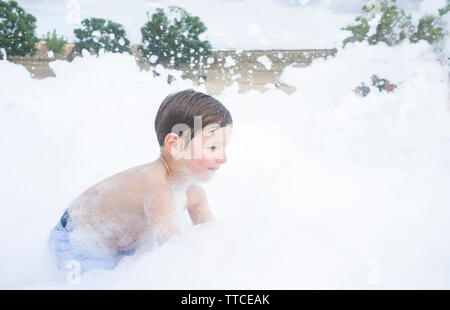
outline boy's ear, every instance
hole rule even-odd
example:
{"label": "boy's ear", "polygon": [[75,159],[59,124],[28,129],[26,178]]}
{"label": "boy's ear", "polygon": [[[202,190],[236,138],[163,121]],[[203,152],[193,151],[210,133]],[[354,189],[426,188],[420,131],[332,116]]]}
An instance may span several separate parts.
{"label": "boy's ear", "polygon": [[178,136],[174,133],[170,133],[166,136],[165,141],[165,147],[174,159],[179,159],[183,157],[184,143],[184,139]]}

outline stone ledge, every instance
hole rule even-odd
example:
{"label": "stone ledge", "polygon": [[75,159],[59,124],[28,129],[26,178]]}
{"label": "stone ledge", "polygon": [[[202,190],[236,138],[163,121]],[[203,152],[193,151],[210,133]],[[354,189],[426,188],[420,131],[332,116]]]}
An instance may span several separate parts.
{"label": "stone ledge", "polygon": [[[199,84],[205,84],[208,93],[217,94],[236,81],[239,86],[239,92],[245,92],[251,90],[265,91],[269,89],[277,88],[289,94],[295,91],[295,88],[280,82],[279,77],[286,66],[305,67],[311,64],[314,59],[325,58],[335,54],[335,49],[312,49],[290,50],[245,50],[213,51],[203,66],[183,64],[177,68],[185,73],[181,77],[190,79]],[[70,48],[70,54],[58,55],[54,57],[48,57],[48,51],[47,47],[41,47],[34,56],[8,56],[8,60],[15,63],[24,65],[34,78],[39,79],[56,76],[48,64],[52,61],[59,60],[66,60],[70,62],[76,57],[83,57]],[[131,50],[141,70],[148,71],[155,69],[155,65],[143,60],[138,50],[137,45],[133,45]],[[257,61],[260,56],[264,56],[271,62],[270,67],[266,68],[264,61]],[[175,69],[171,64],[163,64],[166,68]],[[264,86],[269,84],[269,88]]]}

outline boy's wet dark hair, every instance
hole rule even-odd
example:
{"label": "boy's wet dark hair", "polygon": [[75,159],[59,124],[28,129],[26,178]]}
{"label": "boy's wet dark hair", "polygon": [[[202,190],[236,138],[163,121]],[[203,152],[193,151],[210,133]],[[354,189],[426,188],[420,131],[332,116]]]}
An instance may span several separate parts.
{"label": "boy's wet dark hair", "polygon": [[[232,118],[230,113],[221,102],[209,95],[189,89],[169,94],[163,101],[160,106],[155,119],[155,129],[159,145],[164,147],[164,140],[167,134],[173,131],[176,124],[183,124],[189,127],[191,133],[185,142],[186,147],[192,138],[198,133],[194,131],[194,116],[202,116],[202,129],[211,124],[218,124],[222,127],[228,125],[232,125]],[[173,132],[182,137],[182,132],[175,132]],[[196,128],[198,132],[201,128]]]}

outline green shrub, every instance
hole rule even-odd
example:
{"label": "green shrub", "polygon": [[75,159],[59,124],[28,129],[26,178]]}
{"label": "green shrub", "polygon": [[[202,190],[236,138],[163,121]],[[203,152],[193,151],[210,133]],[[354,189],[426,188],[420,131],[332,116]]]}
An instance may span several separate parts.
{"label": "green shrub", "polygon": [[74,33],[78,41],[76,41],[74,49],[80,54],[85,49],[89,51],[94,50],[97,56],[101,48],[108,52],[119,53],[125,52],[130,53],[130,49],[129,46],[130,42],[126,37],[126,32],[120,24],[107,20],[99,18],[92,18],[88,19],[83,19],[82,24],[83,28],[74,29]]}
{"label": "green shrub", "polygon": [[448,2],[447,5],[445,7],[438,10],[439,12],[439,16],[442,16],[446,14],[450,11],[450,3],[449,3],[450,1],[448,0],[446,1]]}
{"label": "green shrub", "polygon": [[[362,7],[362,15],[355,18],[356,24],[342,28],[342,30],[352,31],[352,35],[343,41],[344,48],[347,43],[358,41],[359,42],[367,40],[370,45],[374,45],[380,42],[384,42],[390,46],[400,42],[408,36],[405,30],[411,23],[411,15],[406,15],[403,10],[397,8],[395,4],[395,0],[390,0],[374,1],[370,1]],[[375,32],[373,34],[369,33],[371,24],[376,22]]]}
{"label": "green shrub", "polygon": [[410,40],[411,42],[415,43],[421,40],[426,40],[428,43],[433,44],[440,42],[444,38],[445,34],[443,29],[444,25],[443,21],[437,16],[431,15],[426,15],[419,20],[419,24],[417,28],[417,32],[411,35]]}
{"label": "green shrub", "polygon": [[[390,46],[396,45],[406,39],[412,43],[416,43],[421,40],[425,40],[431,44],[435,44],[443,40],[447,33],[444,30],[447,24],[440,18],[450,10],[450,4],[439,10],[439,15],[426,15],[421,18],[417,27],[411,23],[411,16],[407,14],[396,6],[395,0],[372,0],[367,2],[362,8],[362,14],[355,18],[356,23],[341,29],[349,31],[353,34],[343,40],[343,46],[349,43],[365,41],[366,40],[370,45],[374,45],[383,42]],[[371,24],[374,31],[371,33]]]}
{"label": "green shrub", "polygon": [[10,1],[6,2],[0,0],[0,48],[4,48],[7,54],[11,56],[24,56],[28,54],[34,55],[36,51],[35,45],[38,41],[38,39],[35,35],[36,19],[33,15],[27,13],[20,7],[16,1]]}
{"label": "green shrub", "polygon": [[384,42],[388,45],[391,46],[404,40],[407,36],[404,30],[411,25],[411,15],[406,15],[403,10],[397,8],[395,4],[395,0],[392,0],[390,4],[389,2],[385,0],[381,2],[380,12],[381,17],[377,25],[375,33],[367,38],[369,44],[374,45],[380,42]]}
{"label": "green shrub", "polygon": [[206,31],[206,27],[199,17],[190,15],[187,11],[179,7],[174,6],[170,6],[168,10],[176,15],[174,18],[169,19],[162,8],[157,8],[155,12],[148,21],[141,29],[142,41],[138,48],[142,53],[143,59],[149,59],[152,55],[158,57],[152,63],[171,63],[177,68],[179,64],[186,63],[202,63],[204,59],[211,54],[211,44],[206,40],[202,40],[198,37]]}
{"label": "green shrub", "polygon": [[55,30],[54,29],[51,35],[48,31],[47,34],[45,38],[44,39],[46,43],[48,50],[53,52],[55,55],[58,54],[63,55],[64,53],[64,47],[67,43],[63,36],[62,36],[58,38]]}
{"label": "green shrub", "polygon": [[344,48],[347,43],[361,42],[365,40],[366,40],[370,27],[367,20],[363,17],[359,16],[355,18],[355,22],[359,22],[359,24],[353,25],[348,26],[341,29],[342,30],[350,31],[352,32],[352,36],[348,37],[347,38],[343,40],[343,44]]}

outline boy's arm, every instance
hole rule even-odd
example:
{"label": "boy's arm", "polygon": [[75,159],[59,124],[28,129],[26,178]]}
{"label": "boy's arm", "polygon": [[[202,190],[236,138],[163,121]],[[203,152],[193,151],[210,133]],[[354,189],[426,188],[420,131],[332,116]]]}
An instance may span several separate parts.
{"label": "boy's arm", "polygon": [[200,185],[192,185],[186,190],[187,198],[187,207],[189,215],[194,225],[210,221],[214,221],[215,219],[209,208],[209,207],[205,191]]}
{"label": "boy's arm", "polygon": [[154,238],[159,246],[164,243],[174,235],[180,233],[176,220],[174,202],[172,194],[169,188],[165,186],[157,186],[150,194],[151,200],[144,203],[145,213]]}

